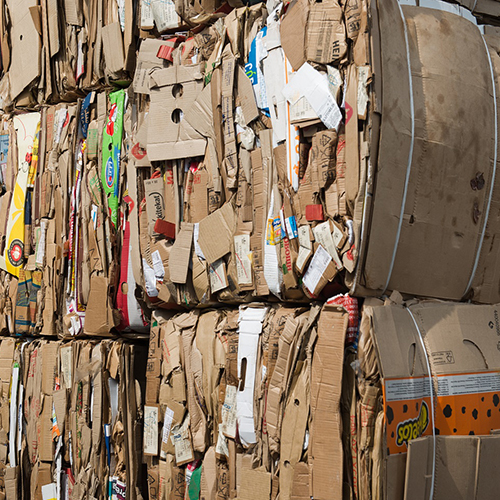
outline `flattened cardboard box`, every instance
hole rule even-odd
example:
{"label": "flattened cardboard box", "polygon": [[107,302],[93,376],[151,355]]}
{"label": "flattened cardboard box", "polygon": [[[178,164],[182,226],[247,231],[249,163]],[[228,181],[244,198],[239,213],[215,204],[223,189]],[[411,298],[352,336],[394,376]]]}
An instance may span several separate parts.
{"label": "flattened cardboard box", "polygon": [[[435,451],[432,437],[420,438],[412,441],[409,445],[406,475],[404,500],[424,500],[430,497],[431,483],[431,478],[435,479],[432,497],[436,500],[448,500],[451,493],[456,498],[492,499],[496,497],[500,483],[500,479],[497,473],[495,465],[500,449],[500,436],[435,436]],[[436,456],[436,462],[434,471],[432,466],[434,451]]]}
{"label": "flattened cardboard box", "polygon": [[155,70],[151,75],[151,90],[150,94],[151,100],[148,122],[147,148],[148,156],[151,161],[185,158],[187,150],[192,157],[205,155],[206,141],[184,118],[200,93],[203,87],[203,76],[197,67],[190,67],[174,66],[169,68]]}

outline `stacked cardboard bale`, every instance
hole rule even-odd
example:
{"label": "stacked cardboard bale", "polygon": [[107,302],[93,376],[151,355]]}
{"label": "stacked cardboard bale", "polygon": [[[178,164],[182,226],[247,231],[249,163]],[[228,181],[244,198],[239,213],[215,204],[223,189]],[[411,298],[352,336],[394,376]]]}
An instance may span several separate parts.
{"label": "stacked cardboard bale", "polygon": [[255,303],[235,309],[201,311],[195,310],[173,316],[155,312],[151,331],[144,416],[144,453],[147,460],[150,498],[164,499],[197,498],[225,499],[276,498],[286,499],[319,498],[342,498],[343,471],[340,407],[344,350],[347,331],[357,319],[354,313],[350,317],[345,308],[336,304],[296,308]]}
{"label": "stacked cardboard bale", "polygon": [[0,496],[7,499],[28,498],[111,498],[137,498],[141,498],[140,485],[145,479],[141,464],[142,430],[142,398],[144,394],[144,370],[147,348],[121,341],[72,340],[65,342],[53,340],[26,340],[3,338],[0,345],[2,387],[1,402],[1,467]]}
{"label": "stacked cardboard bale", "polygon": [[107,0],[95,0],[90,2],[53,0],[5,0],[1,5],[0,25],[2,34],[1,45],[3,77],[0,83],[2,108],[20,107],[74,100],[91,89],[129,80],[135,65],[135,49],[137,38],[136,14],[133,0],[126,0],[118,2]]}
{"label": "stacked cardboard bale", "polygon": [[[147,328],[152,309],[276,299],[301,303],[348,290],[355,295],[377,295],[393,289],[412,295],[492,303],[500,300],[497,254],[500,229],[496,203],[499,171],[496,167],[498,139],[496,27],[477,28],[474,17],[460,7],[434,2],[433,8],[359,3],[292,3],[288,5],[240,7],[182,36],[141,40],[133,82],[127,90],[95,91],[74,103],[42,106],[39,112],[5,116],[3,123],[4,187],[0,202],[7,226],[1,229],[1,268],[20,280],[3,277],[8,315],[16,312],[14,297],[28,293],[39,317],[30,328],[32,332],[97,334],[110,331]],[[449,124],[467,122],[473,148],[461,133],[449,134]],[[445,36],[442,26],[454,26]],[[465,100],[464,89],[474,90]],[[420,40],[421,31],[430,35]]]}
{"label": "stacked cardboard bale", "polygon": [[350,421],[350,426],[344,425],[345,460],[351,498],[367,499],[371,498],[417,500],[450,498],[450,491],[459,498],[494,498],[499,484],[498,476],[493,472],[495,466],[489,457],[498,456],[499,451],[496,433],[500,425],[499,387],[500,373],[498,305],[488,306],[429,300],[404,302],[399,294],[394,293],[389,300],[367,299],[363,307],[358,352],[346,354],[347,365],[342,404],[345,422]]}

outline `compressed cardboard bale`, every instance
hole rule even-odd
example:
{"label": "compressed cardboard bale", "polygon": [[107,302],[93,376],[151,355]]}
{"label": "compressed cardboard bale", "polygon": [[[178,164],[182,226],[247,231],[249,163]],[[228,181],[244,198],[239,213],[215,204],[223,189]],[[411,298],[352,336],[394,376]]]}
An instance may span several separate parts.
{"label": "compressed cardboard bale", "polygon": [[[173,316],[156,314],[150,342],[148,380],[160,373],[159,404],[150,399],[146,407],[148,414],[154,413],[145,427],[144,452],[150,454],[148,468],[153,476],[148,486],[153,489],[157,472],[167,496],[188,487],[184,475],[201,473],[199,485],[200,491],[210,497],[228,498],[232,490],[242,498],[268,498],[278,492],[284,498],[303,498],[304,494],[309,495],[309,486],[314,487],[318,497],[322,498],[321,490],[341,486],[341,471],[327,479],[321,471],[328,461],[321,443],[329,438],[340,462],[343,454],[341,443],[338,406],[341,387],[342,363],[332,362],[341,359],[348,322],[348,311],[336,305],[317,306],[293,309],[256,303],[246,306],[177,314]],[[335,372],[335,384],[325,383],[325,370]],[[270,472],[274,458],[280,461],[279,474]],[[181,380],[182,390],[176,389],[178,374]],[[154,451],[159,435],[162,447]],[[337,333],[333,342],[330,337],[333,328]],[[305,449],[306,428],[310,432]],[[261,450],[257,456],[253,454],[257,447]],[[327,396],[336,393],[338,398]]]}
{"label": "compressed cardboard bale", "polygon": [[[404,494],[411,495],[412,489],[418,497],[418,492],[405,483],[405,468],[407,480],[414,481],[422,469],[432,468],[433,436],[444,439],[438,446],[447,446],[446,436],[466,438],[487,435],[499,426],[498,397],[495,386],[498,376],[496,367],[500,362],[498,354],[495,321],[498,306],[488,306],[432,301],[401,303],[394,294],[394,302],[388,301],[385,305],[379,300],[367,300],[363,309],[358,352],[358,358],[363,376],[357,382],[357,414],[364,416],[350,432],[358,436],[357,469],[353,471],[353,478],[359,469],[358,483],[350,483],[360,491],[383,492],[382,499],[402,498]],[[422,449],[418,443],[414,450],[429,453],[427,460],[413,458],[410,465],[408,449],[418,437],[423,437],[430,447]],[[457,489],[457,495],[468,496],[469,481],[465,480]],[[441,461],[445,456],[436,451],[437,470],[444,472],[446,468]],[[447,472],[440,477],[446,490]],[[450,462],[449,473],[453,475],[455,466]],[[495,482],[486,482],[484,489],[493,486]]]}
{"label": "compressed cardboard bale", "polygon": [[[360,258],[352,291],[361,294],[374,290],[394,289],[413,294],[458,300],[468,294],[479,302],[493,303],[498,301],[498,288],[493,285],[499,279],[496,275],[496,250],[489,244],[495,241],[498,229],[494,212],[498,171],[495,164],[495,108],[493,83],[496,72],[496,57],[485,44],[473,21],[452,12],[406,6],[401,11],[396,2],[389,2],[379,12],[381,57],[374,70],[391,75],[390,81],[383,85],[378,155],[373,173],[377,179],[370,210],[370,222],[364,218],[366,240],[358,247]],[[466,148],[464,135],[448,135],[449,123],[469,123],[479,106],[486,111],[480,123],[475,121],[476,132],[467,126],[466,137],[477,136],[476,149]],[[394,98],[404,110],[396,121],[390,106]],[[460,74],[466,79],[458,79],[453,76],[458,67],[468,68]],[[415,44],[423,29],[428,35],[423,43]],[[346,128],[346,146],[355,139]],[[443,36],[443,26],[450,27],[449,35]],[[472,87],[481,89],[470,94],[465,90]],[[408,78],[409,66],[412,74],[411,88]],[[431,134],[436,141],[431,144],[427,139]],[[436,164],[445,165],[444,169],[435,169]],[[348,183],[349,162],[345,176]],[[441,47],[438,53],[435,49],[436,43]]]}

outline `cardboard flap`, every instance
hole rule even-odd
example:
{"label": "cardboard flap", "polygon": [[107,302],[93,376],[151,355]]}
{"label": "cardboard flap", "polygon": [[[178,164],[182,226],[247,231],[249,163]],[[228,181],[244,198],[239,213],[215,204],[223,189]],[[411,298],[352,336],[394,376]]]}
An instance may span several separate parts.
{"label": "cardboard flap", "polygon": [[247,125],[259,116],[259,112],[255,98],[251,81],[246,74],[242,66],[238,65],[237,68],[237,96],[239,97],[244,118]]}
{"label": "cardboard flap", "polygon": [[309,4],[308,0],[294,0],[288,6],[287,12],[281,21],[280,29],[281,39],[281,44],[286,56],[292,67],[296,72],[306,61],[306,55],[305,53],[306,43],[305,39],[307,20],[309,12]]}
{"label": "cardboard flap", "polygon": [[137,64],[133,82],[134,92],[142,94],[149,94],[150,86],[150,75],[153,70],[164,68],[167,62],[157,57],[159,49],[167,42],[147,38],[141,41],[141,43],[137,58]]}
{"label": "cardboard flap", "polygon": [[[393,455],[404,454],[407,446],[413,437],[432,434],[432,424],[439,435],[476,435],[487,434],[493,429],[500,427],[497,392],[500,381],[500,352],[497,347],[500,328],[497,306],[479,306],[470,304],[428,301],[409,305],[405,308],[395,304],[367,307],[363,314],[371,318],[371,334],[376,346],[379,363],[379,370],[383,378],[386,446],[387,454]],[[425,354],[420,346],[422,341],[425,346]],[[430,375],[426,362],[430,364]],[[434,405],[434,412],[429,411]]]}
{"label": "cardboard flap", "polygon": [[190,82],[197,80],[203,81],[203,76],[198,67],[173,66],[168,68],[158,69],[151,73],[151,88],[168,86]]}
{"label": "cardboard flap", "polygon": [[112,308],[108,299],[108,279],[103,276],[92,275],[91,280],[91,285],[87,308],[86,320],[84,326],[86,334],[95,335],[109,334],[116,325],[113,318]]}
{"label": "cardboard flap", "polygon": [[198,243],[207,261],[212,264],[219,259],[231,251],[231,245],[236,223],[236,216],[232,202],[227,202],[222,208],[217,210],[199,222],[199,234]]}
{"label": "cardboard flap", "polygon": [[[448,500],[451,494],[457,498],[472,499],[495,498],[500,487],[500,476],[496,473],[495,464],[496,458],[500,452],[500,436],[436,436],[436,464],[433,496],[434,500]],[[429,498],[432,476],[433,450],[433,437],[426,437],[411,441],[409,445],[406,473],[404,500],[424,500]]]}
{"label": "cardboard flap", "polygon": [[[311,496],[315,498],[342,498],[343,477],[342,472],[343,455],[342,438],[342,429],[340,413],[340,400],[345,337],[348,323],[348,312],[341,307],[325,305],[320,314],[318,322],[318,338],[316,342],[311,372],[311,439],[309,447],[309,462],[311,469]],[[332,464],[336,464],[338,474],[331,474]]]}
{"label": "cardboard flap", "polygon": [[191,250],[193,238],[193,224],[184,222],[170,251],[169,262],[170,278],[172,282],[182,284],[186,283],[191,257]]}
{"label": "cardboard flap", "polygon": [[416,376],[415,377],[428,375],[425,359],[426,354],[422,350],[417,331],[410,315],[402,306],[381,306],[367,309],[365,313],[372,317],[372,334],[377,350],[381,374],[383,378]]}
{"label": "cardboard flap", "polygon": [[33,23],[40,37],[42,36],[42,31],[41,14],[42,10],[41,6],[33,6],[29,8],[30,13],[32,17]]}
{"label": "cardboard flap", "polygon": [[123,39],[119,21],[103,27],[102,30],[102,38],[105,61],[106,61],[106,69],[112,74],[118,73],[124,69],[124,61],[125,63],[123,44]]}
{"label": "cardboard flap", "polygon": [[12,27],[10,32],[11,48],[10,66],[8,74],[11,86],[10,90],[12,99],[16,98],[32,81],[40,75],[41,67],[41,60],[40,56],[41,44],[41,39],[34,20],[31,8],[38,9],[38,2],[35,0],[8,0],[7,3],[11,19]]}
{"label": "cardboard flap", "polygon": [[151,161],[185,158],[188,150],[190,157],[203,156],[206,148],[206,141],[203,135],[196,131],[185,117],[189,114],[189,110],[203,89],[203,81],[198,67],[181,67],[175,66],[154,71],[151,77],[152,84],[150,108],[148,121],[147,148],[148,156]]}
{"label": "cardboard flap", "polygon": [[481,306],[469,304],[443,303],[429,301],[410,307],[416,317],[427,347],[432,371],[437,375],[443,373],[475,372],[485,370],[500,370],[500,354],[497,348],[498,344],[498,330],[500,330],[499,311],[498,306]]}
{"label": "cardboard flap", "polygon": [[190,108],[185,113],[185,120],[197,131],[205,137],[215,138],[213,117],[212,98],[212,91],[211,84],[209,84],[200,92]]}

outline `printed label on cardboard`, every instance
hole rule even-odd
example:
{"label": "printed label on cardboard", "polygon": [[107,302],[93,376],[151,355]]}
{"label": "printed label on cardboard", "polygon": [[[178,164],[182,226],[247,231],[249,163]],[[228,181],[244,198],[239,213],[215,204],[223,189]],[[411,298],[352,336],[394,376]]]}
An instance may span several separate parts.
{"label": "printed label on cardboard", "polygon": [[234,237],[235,252],[238,284],[243,285],[252,285],[252,267],[251,262],[250,239],[250,235],[239,235]]}
{"label": "printed label on cardboard", "polygon": [[[436,433],[440,435],[486,435],[500,426],[500,372],[492,372],[454,374],[450,375],[436,375],[438,385],[437,394],[434,395],[435,403],[434,417]],[[423,436],[432,435],[431,391],[428,377],[386,379],[384,383],[384,410],[385,416],[388,454],[406,453],[408,441]]]}
{"label": "printed label on cardboard", "polygon": [[303,278],[303,283],[313,295],[318,285],[320,280],[325,272],[328,266],[332,259],[328,252],[320,245],[316,251],[308,268]]}
{"label": "printed label on cardboard", "polygon": [[234,439],[236,436],[237,410],[236,412],[237,388],[231,385],[226,386],[225,400],[221,410],[222,417],[221,432],[226,436]]}
{"label": "printed label on cardboard", "polygon": [[209,265],[209,270],[210,284],[212,293],[215,293],[227,287],[228,283],[227,278],[224,260],[220,259]]}
{"label": "printed label on cardboard", "polygon": [[144,406],[144,454],[156,456],[158,453],[158,424],[159,410],[158,406]]}
{"label": "printed label on cardboard", "polygon": [[170,434],[172,424],[174,415],[174,411],[171,409],[167,407],[165,413],[164,424],[163,429],[162,442],[164,443],[168,443],[168,441]]}
{"label": "printed label on cardboard", "polygon": [[171,439],[173,443],[175,448],[175,452],[176,462],[178,466],[189,462],[194,459],[193,452],[189,435],[189,427],[190,419],[188,415],[181,426],[175,426],[172,430]]}

